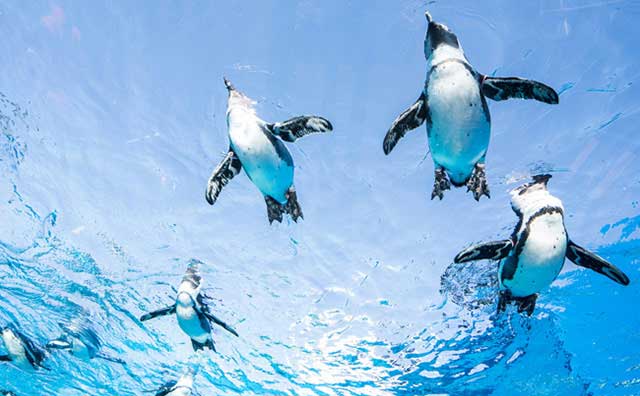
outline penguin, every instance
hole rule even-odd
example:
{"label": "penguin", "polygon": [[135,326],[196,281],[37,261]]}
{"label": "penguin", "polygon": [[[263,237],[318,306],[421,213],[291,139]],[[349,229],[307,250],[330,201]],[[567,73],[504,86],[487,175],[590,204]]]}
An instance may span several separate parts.
{"label": "penguin", "polygon": [[90,325],[89,321],[83,321],[79,319],[75,319],[67,325],[60,323],[59,326],[63,329],[64,334],[58,338],[50,341],[46,345],[47,350],[63,350],[67,351],[72,355],[86,361],[96,358],[120,364],[127,364],[124,360],[104,354],[100,351],[102,347],[102,342],[95,331]]}
{"label": "penguin", "polygon": [[143,322],[158,317],[173,314],[177,316],[178,323],[181,329],[191,338],[192,346],[195,351],[206,349],[216,351],[212,335],[211,323],[218,325],[237,337],[240,335],[230,326],[218,318],[211,312],[207,301],[208,297],[201,292],[202,286],[202,277],[200,276],[199,269],[200,262],[193,260],[189,265],[177,291],[176,302],[172,305],[166,307],[143,315],[139,319]]}
{"label": "penguin", "polygon": [[519,220],[509,239],[478,244],[465,249],[455,256],[454,263],[460,263],[486,259],[499,261],[498,277],[500,290],[498,304],[498,313],[505,311],[507,304],[515,302],[519,313],[526,312],[529,316],[533,313],[538,293],[550,285],[561,271],[566,258],[579,266],[587,268],[606,276],[615,282],[625,286],[629,284],[629,279],[622,271],[595,254],[574,243],[568,236],[564,223],[564,210],[561,200],[548,193],[547,184],[551,174],[535,175],[532,182],[523,185],[511,191],[511,205]]}
{"label": "penguin", "polygon": [[254,106],[255,102],[236,89],[225,77],[224,83],[228,91],[228,103],[226,116],[230,145],[228,152],[213,172],[208,182],[205,196],[208,203],[213,206],[224,186],[243,169],[249,178],[264,196],[267,208],[268,218],[270,225],[274,221],[281,222],[285,213],[289,214],[295,223],[303,215],[297,197],[293,182],[294,172],[294,164],[290,153],[283,142],[293,142],[297,139],[311,133],[332,132],[333,126],[327,119],[316,116],[298,116],[283,122],[267,123],[257,116]]}
{"label": "penguin", "polygon": [[405,134],[426,122],[429,147],[434,164],[435,179],[431,197],[442,199],[444,191],[450,189],[451,185],[458,187],[467,186],[467,191],[471,191],[478,202],[482,195],[490,197],[485,172],[485,159],[490,139],[491,120],[486,98],[498,101],[514,98],[533,99],[550,104],[557,104],[560,98],[554,89],[540,82],[513,77],[491,77],[477,72],[467,59],[456,35],[445,25],[434,22],[427,11],[426,16],[428,27],[424,42],[424,52],[427,63],[426,79],[423,90],[414,104],[397,117],[386,134],[383,143],[383,151],[387,156]]}
{"label": "penguin", "polygon": [[18,330],[15,326],[10,325],[1,329],[1,335],[5,348],[8,353],[5,355],[0,355],[0,361],[12,362],[21,368],[29,370],[36,370],[40,368],[48,369],[42,364],[46,356],[44,351],[29,338]]}
{"label": "penguin", "polygon": [[15,396],[15,393],[11,391],[4,390],[0,390],[0,396]]}
{"label": "penguin", "polygon": [[168,381],[159,388],[155,394],[155,396],[191,396],[193,393],[193,385],[195,378],[196,370],[190,369],[177,380],[172,380]]}

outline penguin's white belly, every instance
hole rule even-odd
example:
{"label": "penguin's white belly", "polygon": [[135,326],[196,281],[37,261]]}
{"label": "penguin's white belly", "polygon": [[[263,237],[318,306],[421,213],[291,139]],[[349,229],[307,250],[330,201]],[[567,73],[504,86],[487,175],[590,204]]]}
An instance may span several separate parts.
{"label": "penguin's white belly", "polygon": [[33,369],[26,356],[26,351],[19,339],[11,334],[6,332],[2,335],[5,346],[10,357],[13,363],[20,367],[24,369]]}
{"label": "penguin's white belly", "polygon": [[445,62],[432,71],[425,89],[431,121],[431,127],[428,131],[430,151],[435,163],[444,167],[448,172],[453,182],[462,183],[468,179],[476,163],[482,159],[488,148],[490,136],[490,123],[485,114],[478,82],[473,74],[460,63],[452,62]]}
{"label": "penguin's white belly", "polygon": [[[229,132],[232,148],[239,158],[247,175],[263,194],[271,197],[283,204],[287,201],[285,195],[288,189],[292,186],[294,170],[292,166],[279,156],[274,145],[267,135],[268,131],[263,131],[257,122],[241,122],[236,124],[230,123]],[[280,144],[285,151],[287,150],[280,141],[275,144]]]}
{"label": "penguin's white belly", "polygon": [[505,260],[501,262],[500,274],[501,288],[510,290],[514,297],[525,297],[539,292],[550,285],[560,272],[564,264],[567,244],[567,238],[561,213],[548,214],[536,218],[530,225],[530,231],[523,248],[518,258],[517,267],[512,279],[502,279],[502,270]]}
{"label": "penguin's white belly", "polygon": [[177,305],[176,314],[180,328],[191,338],[201,343],[205,343],[210,338],[210,334],[202,329],[200,320],[194,308],[183,308]]}

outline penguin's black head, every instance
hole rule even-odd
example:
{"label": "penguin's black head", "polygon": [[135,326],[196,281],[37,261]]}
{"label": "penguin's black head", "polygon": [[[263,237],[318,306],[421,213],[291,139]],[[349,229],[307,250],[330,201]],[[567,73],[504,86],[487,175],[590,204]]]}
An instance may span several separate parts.
{"label": "penguin's black head", "polygon": [[202,280],[202,276],[200,274],[199,269],[202,263],[203,262],[193,259],[190,261],[184,276],[182,282],[188,282],[194,288],[192,289],[197,289],[200,285]]}
{"label": "penguin's black head", "polygon": [[18,330],[17,326],[12,322],[10,322],[0,329],[0,332],[10,331],[13,332],[17,332]]}
{"label": "penguin's black head", "polygon": [[9,323],[9,324],[5,326],[0,329],[0,334],[4,336],[5,334],[9,336],[13,336],[14,337],[19,338],[19,331],[16,326],[12,323]]}
{"label": "penguin's black head", "polygon": [[436,48],[442,45],[447,45],[456,48],[460,47],[457,37],[447,26],[433,21],[431,15],[427,12],[424,13],[428,23],[428,27],[424,43],[424,50],[425,58],[428,59]]}
{"label": "penguin's black head", "polygon": [[542,189],[546,190],[548,181],[553,176],[549,174],[541,174],[532,176],[533,181],[525,184],[519,187],[515,191],[519,194],[517,195],[522,195],[529,191]]}
{"label": "penguin's black head", "polygon": [[553,177],[552,176],[551,174],[538,174],[540,175],[536,175],[532,176],[533,182],[534,183],[541,183],[545,185],[546,186],[548,182],[549,179]]}

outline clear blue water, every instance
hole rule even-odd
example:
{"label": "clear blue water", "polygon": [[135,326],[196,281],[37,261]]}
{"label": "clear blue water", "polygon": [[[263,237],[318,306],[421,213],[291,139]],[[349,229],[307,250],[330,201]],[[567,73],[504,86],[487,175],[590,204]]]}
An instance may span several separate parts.
{"label": "clear blue water", "polygon": [[[4,362],[0,367],[0,387],[22,395],[141,395],[180,375],[189,367],[200,367],[194,387],[203,395],[640,395],[640,320],[636,303],[640,297],[640,178],[638,126],[640,119],[639,2],[630,0],[450,1],[286,1],[139,2],[1,1],[0,13],[0,326],[14,322],[39,345],[62,333],[58,324],[78,317],[91,320],[108,353],[126,360],[127,366],[96,360],[86,362],[64,353],[51,354],[45,363],[51,370],[29,373]],[[456,32],[470,60],[479,71],[502,76],[515,75],[543,80],[562,93],[559,107],[524,101],[492,102],[493,134],[487,162],[492,199],[477,203],[462,189],[447,192],[443,201],[430,201],[432,169],[423,128],[408,135],[387,158],[382,154],[381,141],[391,121],[419,95],[425,74],[422,47],[425,9]],[[508,236],[516,220],[508,205],[508,191],[540,170],[554,173],[549,189],[565,203],[567,227],[573,239],[615,263],[629,275],[632,284],[625,288],[568,262],[558,280],[541,294],[534,316],[495,315],[495,265],[480,262],[458,269],[449,268],[453,256],[469,243]],[[304,138],[289,146],[296,163],[296,186],[305,217],[303,222],[268,225],[263,199],[244,174],[233,179],[213,208],[204,201],[205,182],[227,147],[223,74],[256,100],[262,117],[273,122],[309,112],[324,115],[334,123],[334,134]],[[189,260],[199,259],[216,311],[240,332],[240,339],[216,330],[217,353],[194,357],[190,343],[172,318],[142,324],[136,319],[145,311],[169,304]]]}

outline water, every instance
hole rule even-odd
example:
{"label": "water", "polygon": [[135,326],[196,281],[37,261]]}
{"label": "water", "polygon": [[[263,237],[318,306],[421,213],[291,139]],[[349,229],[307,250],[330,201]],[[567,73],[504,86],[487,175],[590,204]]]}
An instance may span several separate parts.
{"label": "water", "polygon": [[[638,59],[640,2],[634,1],[593,1],[543,0],[523,3],[458,1],[347,2],[339,1],[171,3],[0,1],[0,23],[0,326],[13,322],[40,345],[61,334],[59,323],[80,317],[91,320],[108,354],[127,360],[126,366],[98,360],[83,361],[60,351],[45,360],[50,371],[26,372],[4,362],[0,367],[0,387],[22,395],[141,395],[193,368],[199,368],[194,385],[199,394],[348,395],[640,395],[640,317],[634,303],[640,296],[638,265],[640,216]],[[443,202],[430,201],[432,166],[423,129],[408,134],[387,158],[382,153],[382,138],[391,121],[418,96],[424,79],[423,41],[427,6],[434,18],[456,31],[470,60],[479,71],[500,76],[517,75],[545,81],[562,93],[559,107],[524,101],[491,102],[493,133],[487,161],[492,198],[477,203],[462,189],[446,192]],[[506,237],[517,220],[508,205],[508,191],[534,173],[552,171],[550,190],[564,201],[570,237],[615,263],[631,277],[629,288],[568,263],[557,281],[540,296],[533,318],[495,314],[495,275],[491,263],[474,263],[459,271],[450,268],[452,257],[469,243]],[[207,178],[227,148],[223,75],[258,102],[258,112],[271,122],[313,112],[329,118],[335,126],[334,134],[307,137],[289,146],[296,163],[296,188],[306,218],[298,224],[267,225],[264,201],[244,174],[234,178],[213,208],[203,198]],[[172,317],[141,323],[136,319],[146,311],[169,304],[190,259],[202,260],[204,277],[217,314],[239,330],[240,339],[216,330],[217,354],[193,355],[190,343]]]}

